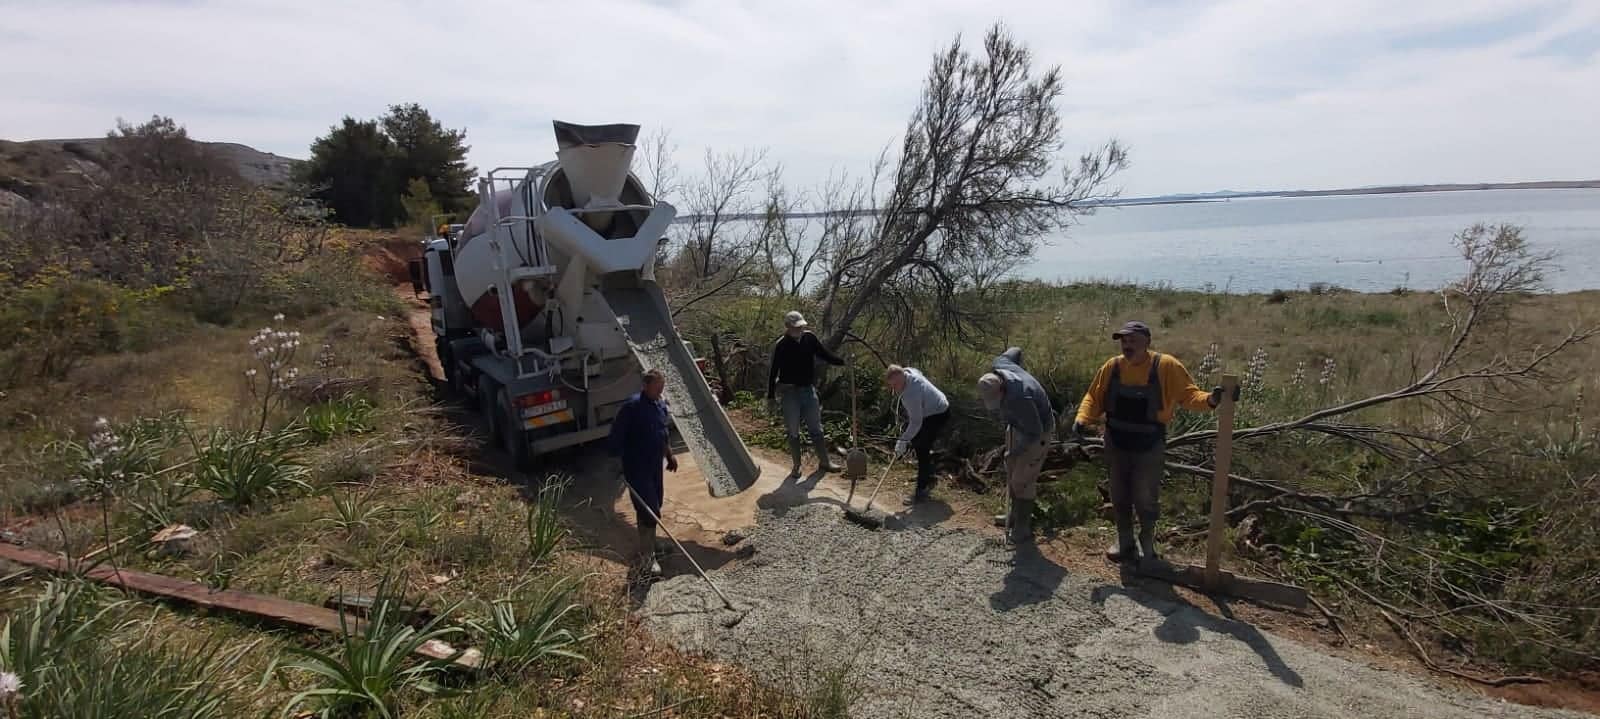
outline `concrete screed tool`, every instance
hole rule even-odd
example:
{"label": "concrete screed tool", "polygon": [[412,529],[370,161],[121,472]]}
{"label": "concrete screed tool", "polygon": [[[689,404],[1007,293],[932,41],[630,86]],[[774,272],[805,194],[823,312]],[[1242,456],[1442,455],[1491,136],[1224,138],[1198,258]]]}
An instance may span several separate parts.
{"label": "concrete screed tool", "polygon": [[883,485],[898,458],[897,456],[891,458],[863,509],[855,510],[847,505],[845,511],[845,518],[855,523],[873,529],[877,529],[882,527],[887,518],[887,513],[880,511],[873,511],[872,504],[876,496]]}
{"label": "concrete screed tool", "polygon": [[722,621],[722,627],[731,627],[741,622],[749,610],[739,610],[713,581],[699,564],[675,537],[654,510],[653,511],[634,488],[625,479],[621,482],[636,501],[639,507],[643,508],[652,518],[684,557],[690,562],[696,572],[706,583],[723,603],[724,608],[736,614]]}

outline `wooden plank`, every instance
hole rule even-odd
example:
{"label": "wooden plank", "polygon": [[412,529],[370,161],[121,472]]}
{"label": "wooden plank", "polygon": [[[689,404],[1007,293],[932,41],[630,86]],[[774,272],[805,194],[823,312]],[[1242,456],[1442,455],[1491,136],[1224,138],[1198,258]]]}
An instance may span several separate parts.
{"label": "wooden plank", "polygon": [[1306,608],[1309,604],[1308,594],[1302,587],[1238,576],[1224,570],[1217,570],[1213,581],[1206,568],[1183,564],[1172,564],[1162,560],[1142,561],[1137,570],[1138,574],[1207,591],[1215,591],[1232,596],[1256,600],[1298,609]]}
{"label": "wooden plank", "polygon": [[[242,613],[281,624],[339,634],[345,626],[352,632],[360,632],[365,623],[361,618],[346,615],[342,627],[339,611],[270,596],[233,590],[214,590],[203,584],[160,575],[100,565],[88,570],[82,575],[97,582],[166,598],[205,608]],[[66,573],[70,571],[66,558],[58,554],[8,545],[0,544],[0,559],[53,572]],[[448,660],[456,651],[446,643],[434,641],[422,646],[416,654],[433,659]],[[476,668],[481,654],[470,648],[453,662],[465,668]]]}
{"label": "wooden plank", "polygon": [[1218,408],[1218,430],[1215,455],[1215,466],[1206,556],[1205,577],[1206,587],[1213,589],[1220,589],[1220,556],[1226,528],[1226,513],[1228,502],[1229,473],[1231,461],[1235,403],[1232,396],[1238,387],[1238,376],[1225,373],[1222,378],[1222,394]]}

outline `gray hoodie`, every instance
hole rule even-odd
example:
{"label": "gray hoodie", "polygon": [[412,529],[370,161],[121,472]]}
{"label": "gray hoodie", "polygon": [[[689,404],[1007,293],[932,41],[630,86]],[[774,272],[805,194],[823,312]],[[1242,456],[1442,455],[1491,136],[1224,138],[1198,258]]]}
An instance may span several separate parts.
{"label": "gray hoodie", "polygon": [[1005,381],[1005,391],[999,411],[1012,432],[1011,452],[1016,453],[1032,445],[1043,441],[1055,431],[1055,418],[1049,398],[1041,384],[1021,366],[1021,348],[1012,347],[993,360],[992,371]]}
{"label": "gray hoodie", "polygon": [[949,406],[947,397],[917,369],[907,367],[903,370],[906,383],[903,391],[900,396],[900,402],[907,415],[907,426],[899,439],[903,442],[910,442],[920,430],[926,417],[932,416],[948,410]]}

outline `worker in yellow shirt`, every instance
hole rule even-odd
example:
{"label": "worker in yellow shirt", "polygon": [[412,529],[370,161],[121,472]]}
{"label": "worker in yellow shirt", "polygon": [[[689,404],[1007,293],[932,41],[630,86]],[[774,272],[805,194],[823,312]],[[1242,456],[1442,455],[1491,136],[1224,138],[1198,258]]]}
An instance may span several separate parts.
{"label": "worker in yellow shirt", "polygon": [[[1120,344],[1121,354],[1110,358],[1097,372],[1080,405],[1073,431],[1082,436],[1104,419],[1105,459],[1109,471],[1110,489],[1118,535],[1117,543],[1105,552],[1111,562],[1137,562],[1140,558],[1157,559],[1154,540],[1156,522],[1159,516],[1159,488],[1164,472],[1166,429],[1179,406],[1194,411],[1210,411],[1221,401],[1223,390],[1220,386],[1208,393],[1198,388],[1188,371],[1176,358],[1149,351],[1153,334],[1144,322],[1129,321],[1111,337]],[[1136,511],[1140,523],[1137,548],[1134,543],[1133,516]]]}

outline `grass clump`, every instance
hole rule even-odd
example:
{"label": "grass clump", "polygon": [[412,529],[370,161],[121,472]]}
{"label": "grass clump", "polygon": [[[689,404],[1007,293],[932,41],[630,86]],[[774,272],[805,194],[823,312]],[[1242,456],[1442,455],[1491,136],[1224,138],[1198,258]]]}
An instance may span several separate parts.
{"label": "grass clump", "polygon": [[575,649],[591,637],[577,635],[571,627],[577,623],[580,605],[573,601],[576,583],[561,581],[541,593],[526,593],[521,588],[488,604],[484,618],[469,620],[466,624],[482,642],[483,667],[500,676],[518,675],[543,662],[555,659],[565,659],[582,662],[587,658]]}
{"label": "grass clump", "polygon": [[298,457],[294,433],[261,433],[251,438],[220,428],[213,428],[203,440],[195,439],[194,487],[214,494],[217,499],[237,509],[245,509],[311,488],[303,478],[306,472]]}
{"label": "grass clump", "polygon": [[181,719],[220,719],[240,715],[239,698],[249,693],[242,673],[237,672],[251,644],[230,647],[217,638],[186,646],[156,639],[150,621],[126,621],[119,619],[127,603],[102,604],[91,585],[70,581],[48,583],[38,595],[8,617],[0,634],[0,670],[18,675],[22,687],[14,707],[18,717],[78,717],[100,719],[142,719],[150,717]]}
{"label": "grass clump", "polygon": [[388,718],[398,717],[403,696],[413,692],[428,695],[447,694],[451,691],[436,682],[460,654],[446,658],[414,658],[420,648],[432,641],[442,641],[461,633],[460,629],[445,625],[459,604],[441,611],[419,628],[405,624],[407,600],[388,577],[379,585],[369,616],[355,627],[341,610],[341,636],[337,650],[328,652],[294,646],[287,650],[295,658],[271,670],[276,673],[303,673],[312,676],[314,687],[297,692],[281,709],[285,716],[302,707],[313,706],[319,717],[334,717],[365,714]]}

